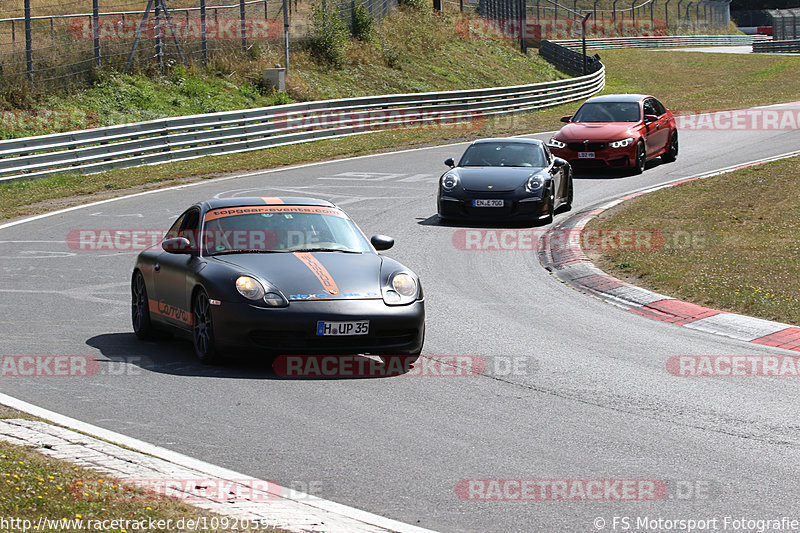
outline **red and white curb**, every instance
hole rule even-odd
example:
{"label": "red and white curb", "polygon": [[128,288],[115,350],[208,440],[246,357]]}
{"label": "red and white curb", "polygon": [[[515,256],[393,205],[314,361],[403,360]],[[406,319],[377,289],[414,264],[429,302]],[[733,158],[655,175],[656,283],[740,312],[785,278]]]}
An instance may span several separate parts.
{"label": "red and white curb", "polygon": [[[717,310],[683,301],[632,285],[607,274],[595,266],[586,255],[580,245],[580,239],[557,240],[556,235],[563,235],[582,230],[589,221],[603,212],[627,200],[658,190],[778,160],[800,155],[800,151],[788,153],[673,181],[668,183],[634,192],[574,215],[550,229],[544,241],[545,247],[539,253],[541,264],[560,280],[577,289],[598,297],[642,316],[736,339],[800,352],[800,327]],[[546,245],[550,242],[560,242],[559,246],[555,249]]]}

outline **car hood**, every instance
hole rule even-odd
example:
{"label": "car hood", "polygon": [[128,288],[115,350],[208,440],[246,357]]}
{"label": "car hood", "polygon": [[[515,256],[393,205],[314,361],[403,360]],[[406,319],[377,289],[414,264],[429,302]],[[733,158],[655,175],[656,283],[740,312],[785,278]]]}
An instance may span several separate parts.
{"label": "car hood", "polygon": [[585,140],[596,141],[609,141],[627,138],[631,136],[632,131],[636,129],[637,123],[570,123],[563,127],[558,134],[557,139],[563,142],[581,142]]}
{"label": "car hood", "polygon": [[230,254],[211,258],[212,260],[227,264],[235,268],[241,269],[242,273],[257,276],[279,290],[290,300],[349,299],[362,299],[381,298],[380,275],[382,258],[379,254],[369,253],[356,254],[333,252],[294,253],[280,253]]}
{"label": "car hood", "polygon": [[482,191],[501,192],[512,191],[525,184],[530,175],[542,170],[540,167],[459,167],[458,172],[460,184],[464,189],[472,191]]}

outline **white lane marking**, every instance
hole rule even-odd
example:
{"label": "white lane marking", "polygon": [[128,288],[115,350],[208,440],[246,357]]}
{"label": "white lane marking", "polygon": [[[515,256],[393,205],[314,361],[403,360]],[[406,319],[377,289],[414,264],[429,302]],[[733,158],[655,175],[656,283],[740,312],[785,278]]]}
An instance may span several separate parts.
{"label": "white lane marking", "polygon": [[[191,183],[150,190],[79,205],[37,215],[0,225],[0,230],[5,229],[26,223],[78,210],[132,198],[193,187],[210,183],[214,183],[236,179],[313,167],[327,164],[351,161],[377,157],[457,146],[469,144],[469,140],[455,143],[415,148],[350,157],[275,168],[199,181]],[[556,133],[556,131],[548,131],[512,136],[516,137],[531,137]]]}
{"label": "white lane marking", "polygon": [[140,213],[122,214],[114,214],[106,213],[102,212],[93,213],[88,216],[101,217],[133,217],[144,218],[144,215]]}
{"label": "white lane marking", "polygon": [[394,179],[406,175],[402,173],[363,172],[345,172],[343,173],[337,174],[332,177],[319,177],[320,180],[340,180],[373,181],[385,181]]}
{"label": "white lane marking", "polygon": [[[223,479],[247,479],[246,475],[193,458],[131,437],[80,421],[34,405],[0,392],[0,403],[15,409],[76,431],[83,432],[95,437],[128,447],[187,468],[195,469]],[[285,498],[296,503],[320,509],[392,531],[400,533],[434,533],[429,530],[384,517],[298,491],[282,491],[282,494],[289,494]]]}

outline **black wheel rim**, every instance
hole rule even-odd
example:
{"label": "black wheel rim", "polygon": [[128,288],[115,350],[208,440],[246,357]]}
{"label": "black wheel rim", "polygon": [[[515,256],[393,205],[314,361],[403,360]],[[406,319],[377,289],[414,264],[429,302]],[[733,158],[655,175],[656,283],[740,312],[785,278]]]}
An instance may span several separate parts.
{"label": "black wheel rim", "polygon": [[208,354],[211,342],[211,318],[208,299],[205,294],[200,293],[196,296],[193,314],[193,338],[195,346],[199,354],[203,355]]}
{"label": "black wheel rim", "polygon": [[132,288],[132,320],[135,331],[140,331],[142,327],[143,322],[148,303],[146,296],[146,291],[143,278],[140,273],[134,277]]}
{"label": "black wheel rim", "polygon": [[638,168],[643,171],[645,168],[646,164],[644,147],[640,145],[639,150],[638,148],[637,160]]}
{"label": "black wheel rim", "polygon": [[673,135],[670,150],[672,155],[674,156],[678,154],[678,140],[677,135]]}

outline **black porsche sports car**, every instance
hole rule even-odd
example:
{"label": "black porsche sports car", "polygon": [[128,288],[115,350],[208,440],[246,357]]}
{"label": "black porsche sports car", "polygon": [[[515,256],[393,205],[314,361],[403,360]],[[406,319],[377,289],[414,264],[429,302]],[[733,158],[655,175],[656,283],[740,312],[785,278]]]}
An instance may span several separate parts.
{"label": "black porsche sports car", "polygon": [[218,361],[222,351],[234,347],[264,350],[271,355],[298,353],[376,354],[382,356],[387,364],[392,357],[401,358],[406,365],[420,354],[424,339],[424,299],[418,276],[400,263],[376,252],[393,247],[394,239],[378,234],[368,240],[352,220],[331,202],[306,198],[253,197],[209,200],[193,205],[177,218],[161,243],[140,253],[132,274],[132,321],[134,331],[139,338],[152,338],[157,329],[168,329],[191,335],[197,357],[206,364]]}
{"label": "black porsche sports car", "polygon": [[444,162],[451,168],[440,177],[437,199],[438,213],[441,218],[471,218],[483,220],[542,220],[546,223],[551,222],[556,209],[563,208],[570,210],[573,198],[573,172],[568,162],[552,155],[546,144],[539,140],[515,138],[476,140],[467,148],[457,165],[451,157]]}

